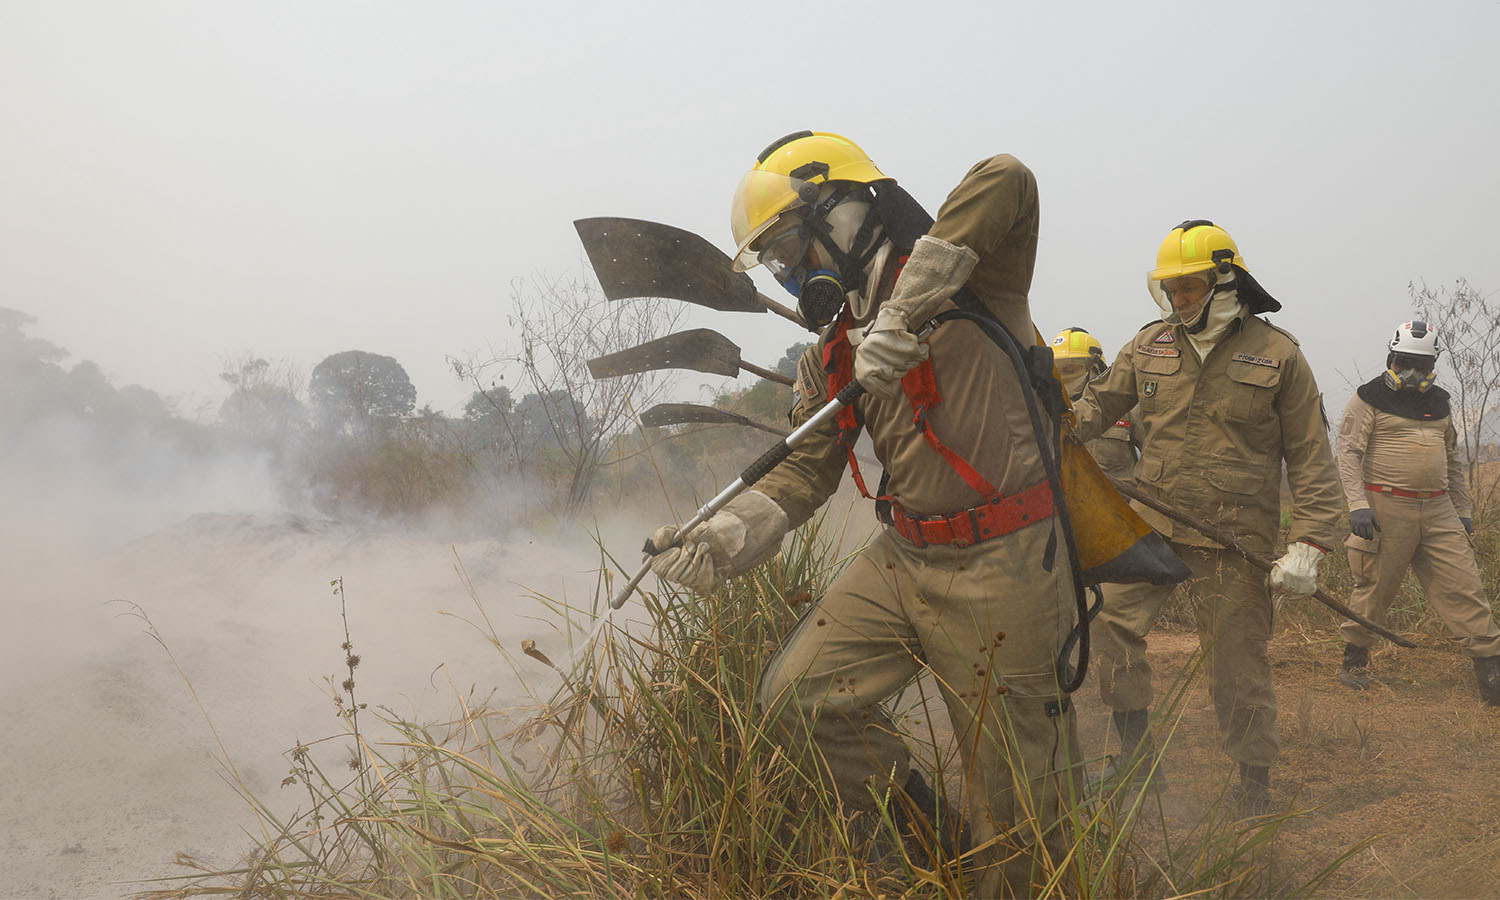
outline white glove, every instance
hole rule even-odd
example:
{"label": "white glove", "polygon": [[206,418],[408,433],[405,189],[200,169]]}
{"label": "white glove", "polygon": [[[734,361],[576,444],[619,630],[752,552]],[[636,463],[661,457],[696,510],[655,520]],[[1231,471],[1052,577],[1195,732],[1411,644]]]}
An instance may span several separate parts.
{"label": "white glove", "polygon": [[1289,546],[1283,556],[1272,565],[1270,576],[1270,585],[1274,590],[1278,590],[1293,598],[1302,598],[1310,596],[1316,591],[1319,561],[1326,554],[1323,550],[1309,543],[1298,541]]}
{"label": "white glove", "polygon": [[[788,517],[781,507],[763,493],[751,490],[734,498],[719,512],[691,530],[679,546],[672,546],[650,557],[652,571],[664,580],[684,586],[702,594],[708,594],[726,579],[747,571],[774,555],[789,527]],[[658,547],[674,543],[678,534],[677,526],[665,525],[652,534],[651,545]]]}
{"label": "white glove", "polygon": [[882,309],[855,350],[854,378],[871,393],[888,399],[899,395],[902,377],[928,357],[929,349],[908,328],[904,318],[895,310]]}

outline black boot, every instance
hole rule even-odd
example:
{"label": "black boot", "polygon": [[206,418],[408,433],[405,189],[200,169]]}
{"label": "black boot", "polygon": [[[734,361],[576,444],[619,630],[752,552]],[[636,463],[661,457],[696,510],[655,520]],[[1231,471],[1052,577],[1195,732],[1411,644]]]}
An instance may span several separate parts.
{"label": "black boot", "polygon": [[1270,791],[1269,768],[1261,766],[1251,766],[1244,763],[1239,763],[1240,785],[1238,795],[1239,813],[1245,817],[1263,816],[1270,810]]}
{"label": "black boot", "polygon": [[1500,706],[1500,655],[1482,658],[1477,658],[1473,660],[1480,696],[1488,706]]}
{"label": "black boot", "polygon": [[1155,774],[1151,775],[1156,753],[1154,742],[1149,733],[1149,710],[1116,710],[1112,712],[1112,719],[1120,738],[1121,746],[1119,753],[1113,757],[1103,773],[1102,782],[1104,789],[1108,791],[1127,783],[1132,787],[1142,786],[1150,775],[1154,787],[1159,790],[1165,789],[1166,784],[1160,764],[1156,766]]}
{"label": "black boot", "polygon": [[907,844],[914,857],[927,863],[927,867],[932,868],[940,861],[934,857],[934,847],[940,852],[943,861],[954,860],[971,848],[969,825],[949,805],[942,801],[914,767],[909,773],[906,783],[891,799],[890,812],[898,833]]}
{"label": "black boot", "polygon": [[1344,648],[1344,652],[1341,672],[1339,678],[1340,682],[1354,690],[1365,690],[1369,685],[1368,667],[1369,663],[1369,651],[1367,647],[1362,647],[1347,643]]}

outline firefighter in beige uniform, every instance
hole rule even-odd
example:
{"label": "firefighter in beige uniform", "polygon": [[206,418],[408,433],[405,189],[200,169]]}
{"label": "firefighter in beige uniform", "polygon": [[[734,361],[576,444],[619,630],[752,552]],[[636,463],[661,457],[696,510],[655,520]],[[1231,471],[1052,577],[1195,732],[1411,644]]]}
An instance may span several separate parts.
{"label": "firefighter in beige uniform", "polygon": [[[1054,338],[1051,345],[1057,369],[1070,399],[1077,400],[1088,382],[1102,375],[1107,369],[1101,343],[1084,329],[1075,327],[1063,330]],[[1118,420],[1098,437],[1088,442],[1087,449],[1102,470],[1115,481],[1130,481],[1139,455],[1139,432],[1134,424],[1135,414],[1133,409],[1127,416]]]}
{"label": "firefighter in beige uniform", "polygon": [[[1203,219],[1174,227],[1162,245],[1148,283],[1165,318],[1146,326],[1122,350],[1106,374],[1088,386],[1076,407],[1078,437],[1090,440],[1136,404],[1144,435],[1142,456],[1134,471],[1138,488],[1233,535],[1248,550],[1269,555],[1278,532],[1281,466],[1285,459],[1293,506],[1288,548],[1273,567],[1270,586],[1297,597],[1315,591],[1318,561],[1342,534],[1343,508],[1317,384],[1295,338],[1256,315],[1281,308],[1250,276],[1229,234]],[[1262,812],[1269,802],[1269,768],[1277,759],[1276,704],[1267,649],[1274,608],[1265,576],[1234,553],[1144,507],[1138,511],[1167,538],[1195,575],[1178,588],[1191,598],[1223,750],[1239,763],[1242,808]],[[1154,746],[1146,730],[1153,694],[1145,639],[1172,588],[1111,585],[1093,631],[1101,696],[1110,709],[1123,746],[1115,769],[1127,763],[1138,780]]]}
{"label": "firefighter in beige uniform", "polygon": [[[1079,785],[1073,711],[1059,687],[1056,659],[1075,618],[1073,583],[1037,444],[1011,363],[969,322],[945,323],[921,343],[914,332],[965,284],[1013,334],[1034,337],[1027,296],[1036,252],[1039,214],[1035,178],[1014,156],[996,156],[975,165],[945,201],[929,231],[907,252],[889,239],[911,200],[852,143],[834,134],[803,133],[786,137],[763,152],[737,192],[733,220],[741,269],[763,262],[798,299],[803,316],[827,327],[800,363],[793,421],[802,422],[853,377],[870,391],[834,430],[814,433],[765,478],[686,538],[686,547],[658,553],[652,566],[662,577],[703,590],[775,554],[784,531],[807,520],[837,489],[858,429],[867,429],[888,476],[892,523],[848,564],[767,664],[759,691],[760,704],[783,724],[789,748],[825,765],[846,810],[871,809],[871,792],[902,786],[913,799],[931,794],[882,705],[925,667],[936,674],[965,759],[966,813],[975,846],[1001,837],[982,853],[981,896],[1025,895],[1064,854],[1058,819]],[[652,539],[660,547],[675,535],[667,525]],[[1041,823],[1045,855],[1029,826]]]}
{"label": "firefighter in beige uniform", "polygon": [[[1408,567],[1416,573],[1433,608],[1473,661],[1481,698],[1489,705],[1500,706],[1500,633],[1484,591],[1469,535],[1473,530],[1471,505],[1446,391],[1433,385],[1433,373],[1440,348],[1436,331],[1424,321],[1399,324],[1389,344],[1386,372],[1361,386],[1346,407],[1338,436],[1338,464],[1350,513],[1350,534],[1346,542],[1354,585],[1348,605],[1377,624],[1383,624]],[[1369,649],[1376,636],[1355,622],[1341,626],[1346,642],[1340,679],[1356,690],[1368,688]]]}

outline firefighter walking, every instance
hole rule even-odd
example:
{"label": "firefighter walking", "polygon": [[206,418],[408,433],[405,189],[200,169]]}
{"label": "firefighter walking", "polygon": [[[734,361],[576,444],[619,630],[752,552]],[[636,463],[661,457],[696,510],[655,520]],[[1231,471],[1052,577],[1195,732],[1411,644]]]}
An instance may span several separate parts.
{"label": "firefighter walking", "polygon": [[[1472,658],[1480,695],[1486,704],[1500,707],[1500,633],[1483,588],[1469,535],[1473,532],[1472,509],[1447,392],[1433,384],[1440,348],[1437,330],[1420,320],[1399,324],[1389,343],[1385,372],[1359,387],[1346,407],[1338,434],[1338,465],[1350,514],[1350,532],[1346,544],[1354,585],[1348,605],[1377,624],[1385,625],[1392,602],[1409,567],[1416,574],[1432,607],[1465,653]],[[1345,622],[1341,629],[1346,642],[1339,680],[1355,690],[1369,687],[1369,650],[1376,636],[1355,622]]]}
{"label": "firefighter walking", "polygon": [[[1233,535],[1249,551],[1271,554],[1279,526],[1281,469],[1284,460],[1292,501],[1289,544],[1274,566],[1269,586],[1294,597],[1315,591],[1319,561],[1342,535],[1344,512],[1317,385],[1294,337],[1259,317],[1281,306],[1253,279],[1228,232],[1205,220],[1190,220],[1172,229],[1161,245],[1147,284],[1164,317],[1146,326],[1123,347],[1105,375],[1089,384],[1075,407],[1079,439],[1095,439],[1130,410],[1145,435],[1135,477],[1138,488]],[[1249,815],[1264,812],[1270,801],[1270,768],[1278,758],[1277,708],[1268,653],[1274,606],[1266,578],[1238,555],[1142,506],[1137,510],[1163,534],[1194,575],[1177,588],[1191,603],[1204,656],[1204,670],[1224,752],[1238,763],[1240,808]],[[1140,778],[1155,748],[1147,727],[1153,694],[1146,638],[1173,589],[1146,585],[1109,586],[1093,631],[1101,697],[1110,710],[1122,747],[1110,776]]]}

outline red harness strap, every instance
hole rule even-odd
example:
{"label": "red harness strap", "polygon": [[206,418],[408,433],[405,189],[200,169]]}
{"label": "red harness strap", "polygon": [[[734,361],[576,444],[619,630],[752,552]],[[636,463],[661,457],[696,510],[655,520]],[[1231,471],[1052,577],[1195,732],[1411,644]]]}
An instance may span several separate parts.
{"label": "red harness strap", "polygon": [[934,544],[953,544],[964,547],[1013,532],[1025,526],[1051,517],[1055,511],[1053,495],[1048,481],[1044,480],[1018,493],[1005,497],[997,496],[976,507],[946,516],[921,517],[910,514],[897,503],[892,503],[892,525],[900,535],[919,548]]}
{"label": "red harness strap", "polygon": [[[969,486],[983,497],[984,503],[989,503],[1000,497],[1000,492],[964,458],[943,443],[934,432],[928,420],[931,410],[942,403],[930,357],[905,375],[902,380],[903,392],[913,410],[913,421],[929,445]],[[848,338],[850,319],[841,315],[834,334],[824,346],[823,355],[824,367],[829,376],[828,395],[830,399],[853,380],[853,349]],[[868,499],[893,500],[886,496],[875,498],[868,491],[853,451],[855,436],[861,426],[853,405],[841,409],[836,418],[840,432],[839,441],[846,451],[852,475],[861,495]]]}
{"label": "red harness strap", "polygon": [[[834,335],[823,347],[824,370],[828,373],[829,380],[827,397],[829,401],[853,380],[853,350],[847,337],[850,321],[848,315],[839,317]],[[867,489],[854,452],[854,442],[861,425],[853,403],[839,411],[835,420],[839,429],[839,443],[845,449],[852,476],[861,495],[867,499],[893,500],[888,496],[873,497]]]}

